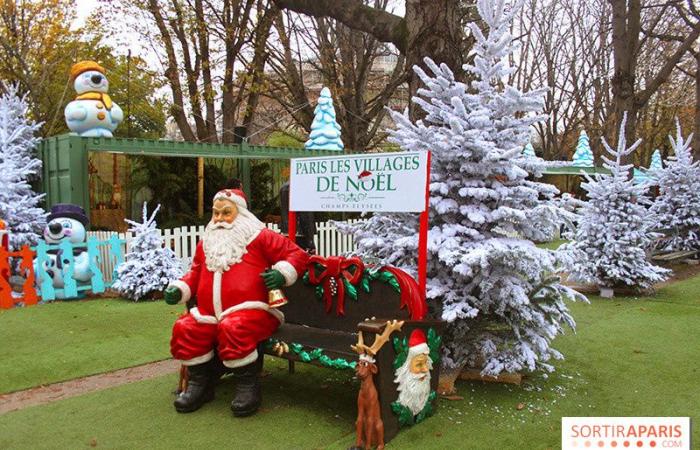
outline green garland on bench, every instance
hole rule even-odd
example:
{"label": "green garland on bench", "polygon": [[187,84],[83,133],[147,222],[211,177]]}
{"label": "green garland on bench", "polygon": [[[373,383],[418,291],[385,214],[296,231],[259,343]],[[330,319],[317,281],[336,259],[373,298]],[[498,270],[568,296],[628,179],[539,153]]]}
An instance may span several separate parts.
{"label": "green garland on bench", "polygon": [[[303,345],[298,343],[290,343],[289,348],[304,362],[309,362],[317,360],[322,366],[334,369],[341,370],[349,369],[354,370],[356,366],[356,361],[349,362],[343,358],[332,359],[327,355],[323,353],[323,349],[319,348],[309,351],[305,351]],[[269,339],[266,345],[267,350],[271,350],[274,345],[280,341],[273,339]]]}

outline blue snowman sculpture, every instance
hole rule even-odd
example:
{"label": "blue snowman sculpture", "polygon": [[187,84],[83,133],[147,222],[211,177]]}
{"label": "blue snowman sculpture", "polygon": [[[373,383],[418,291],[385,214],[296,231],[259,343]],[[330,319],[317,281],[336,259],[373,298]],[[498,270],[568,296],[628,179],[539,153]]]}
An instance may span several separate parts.
{"label": "blue snowman sculpture", "polygon": [[[72,244],[85,243],[89,221],[82,207],[71,204],[56,204],[51,209],[43,235],[45,241],[50,245],[56,245],[66,241]],[[90,263],[88,252],[83,247],[74,249],[73,254],[73,277],[79,286],[89,284],[93,273],[89,268]],[[50,262],[44,266],[47,274],[52,278],[53,289],[64,289],[64,275],[63,258],[61,258],[61,250],[55,250],[50,253]],[[61,290],[56,292],[56,298],[61,299],[65,298]],[[78,298],[82,298],[84,294],[79,294]]]}
{"label": "blue snowman sculpture", "polygon": [[76,99],[67,105],[64,112],[67,125],[73,134],[77,134],[86,137],[113,137],[113,132],[124,118],[123,112],[119,106],[113,102],[108,94],[109,83],[105,75],[105,69],[94,61],[83,61],[74,65],[71,70],[71,75],[77,95]]}

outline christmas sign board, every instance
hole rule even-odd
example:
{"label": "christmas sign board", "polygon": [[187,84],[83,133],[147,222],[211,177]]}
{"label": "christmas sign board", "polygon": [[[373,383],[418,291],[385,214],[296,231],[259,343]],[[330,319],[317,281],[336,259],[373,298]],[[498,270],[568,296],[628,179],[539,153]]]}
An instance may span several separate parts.
{"label": "christmas sign board", "polygon": [[395,152],[387,153],[301,158],[291,159],[290,185],[294,187],[290,191],[290,211],[349,211],[402,212],[423,212],[426,208],[426,191],[428,168],[428,152]]}

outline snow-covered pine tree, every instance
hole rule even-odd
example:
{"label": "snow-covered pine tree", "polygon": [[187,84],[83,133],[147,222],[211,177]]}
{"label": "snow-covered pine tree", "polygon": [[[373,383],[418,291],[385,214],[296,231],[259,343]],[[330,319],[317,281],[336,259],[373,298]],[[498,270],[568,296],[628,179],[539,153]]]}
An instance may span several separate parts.
{"label": "snow-covered pine tree", "polygon": [[321,149],[341,151],[344,147],[341,137],[341,128],[336,119],[336,115],[330,90],[325,86],[321,91],[317,105],[314,111],[315,116],[311,126],[311,131],[308,139],[305,143],[305,148],[310,150]]}
{"label": "snow-covered pine tree", "polygon": [[[413,124],[407,114],[391,113],[398,127],[390,133],[390,140],[400,145],[403,150],[432,152],[428,278],[428,300],[432,310],[449,323],[444,340],[443,366],[453,372],[466,364],[490,375],[536,369],[554,370],[548,361],[563,356],[550,346],[551,340],[563,330],[563,325],[576,326],[563,300],[584,297],[559,283],[557,261],[555,253],[536,247],[532,241],[550,235],[559,225],[562,211],[549,200],[558,192],[553,186],[528,179],[528,170],[536,171],[543,164],[541,159],[522,155],[522,149],[529,137],[530,125],[542,119],[543,90],[522,93],[513,86],[501,84],[512,71],[507,57],[514,48],[508,25],[522,6],[521,1],[507,12],[503,1],[478,0],[477,8],[489,31],[487,37],[475,26],[471,28],[476,40],[474,65],[464,67],[478,79],[469,87],[455,79],[449,68],[426,58],[425,63],[433,74],[429,75],[418,67],[413,68],[424,84],[412,101],[425,112],[425,118]],[[354,233],[359,255],[365,258],[378,257],[383,263],[395,265],[416,273],[417,216],[408,214],[377,214],[359,226],[343,228]]]}
{"label": "snow-covered pine tree", "polygon": [[622,165],[621,158],[630,154],[641,144],[640,139],[628,148],[624,132],[626,113],[621,123],[617,148],[613,150],[603,138],[603,147],[610,157],[603,155],[604,167],[611,171],[611,175],[595,175],[595,179],[585,174],[586,180],[581,186],[586,191],[588,199],[582,210],[578,227],[570,242],[561,247],[571,279],[608,288],[628,287],[637,289],[646,288],[667,278],[671,271],[651,264],[647,257],[646,250],[657,235],[651,231],[657,221],[647,208],[650,202],[646,194],[647,185],[637,184],[628,176],[632,165]]}
{"label": "snow-covered pine tree", "polygon": [[172,250],[163,246],[163,241],[156,226],[155,217],[160,208],[160,204],[148,218],[147,203],[143,204],[143,222],[141,223],[126,219],[127,223],[131,225],[130,231],[136,235],[130,242],[130,250],[126,256],[126,261],[117,268],[117,278],[112,287],[122,295],[136,301],[143,299],[151,293],[164,290],[170,282],[182,276],[182,270],[180,262]]}
{"label": "snow-covered pine tree", "polygon": [[0,187],[0,218],[6,222],[10,231],[10,248],[16,251],[24,245],[35,245],[42,235],[46,222],[46,213],[39,205],[44,195],[35,193],[30,183],[40,177],[42,162],[35,155],[36,147],[40,139],[36,136],[41,126],[28,118],[28,105],[25,97],[19,95],[17,85],[5,85],[5,92],[0,98]]}
{"label": "snow-covered pine tree", "polygon": [[691,148],[692,134],[687,139],[683,139],[679,122],[677,124],[677,134],[676,139],[669,136],[674,155],[666,161],[666,166],[655,170],[655,176],[659,190],[659,195],[652,206],[652,210],[658,218],[658,227],[664,229],[670,229],[670,237],[662,242],[666,250],[700,250],[700,161],[693,161]]}

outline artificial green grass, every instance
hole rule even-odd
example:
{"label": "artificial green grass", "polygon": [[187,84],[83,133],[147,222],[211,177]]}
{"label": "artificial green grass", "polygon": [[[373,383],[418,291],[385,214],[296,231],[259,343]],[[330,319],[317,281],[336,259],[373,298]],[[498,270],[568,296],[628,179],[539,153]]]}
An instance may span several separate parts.
{"label": "artificial green grass", "polygon": [[[557,371],[548,377],[532,376],[521,386],[459,382],[458,389],[464,400],[450,402],[441,399],[436,415],[423,423],[402,432],[389,444],[393,448],[438,448],[533,449],[560,448],[561,416],[689,416],[696,421],[700,415],[700,335],[696,332],[700,317],[700,275],[665,287],[654,298],[620,298],[605,300],[593,297],[590,305],[574,304],[571,309],[578,322],[578,334],[570,333],[557,339],[554,346],[565,354],[567,360],[556,363]],[[271,375],[263,379],[265,403],[258,415],[245,419],[234,419],[228,409],[232,388],[232,382],[225,382],[218,388],[216,400],[195,413],[180,416],[173,411],[171,392],[176,383],[175,374],[3,415],[0,419],[0,448],[78,448],[92,446],[114,448],[346,448],[354,443],[354,422],[357,385],[349,372],[339,372],[298,364],[296,374],[288,375],[282,360],[268,359],[265,364]],[[692,434],[697,443],[700,432],[696,426]]]}
{"label": "artificial green grass", "polygon": [[169,337],[172,324],[183,307],[171,307],[162,302],[132,302],[121,299],[101,299],[95,300],[57,302],[29,307],[0,311],[0,393],[8,392],[141,364],[169,357]]}

